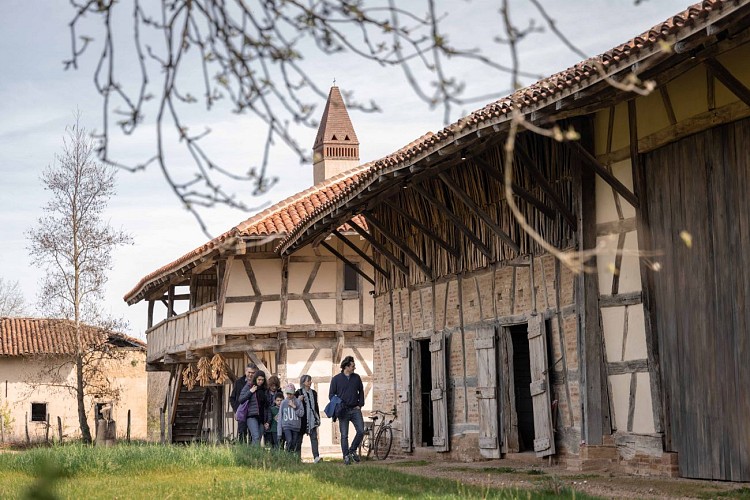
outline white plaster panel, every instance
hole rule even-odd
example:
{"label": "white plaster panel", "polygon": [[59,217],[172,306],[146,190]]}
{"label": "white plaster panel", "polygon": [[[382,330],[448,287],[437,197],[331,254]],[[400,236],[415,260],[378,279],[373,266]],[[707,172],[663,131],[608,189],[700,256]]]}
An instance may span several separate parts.
{"label": "white plaster panel", "polygon": [[349,300],[343,300],[343,318],[342,322],[348,324],[359,323],[359,299],[353,299]]}
{"label": "white plaster panel", "polygon": [[286,324],[290,325],[301,324],[308,324],[315,323],[303,300],[288,300],[287,319]]}
{"label": "white plaster panel", "polygon": [[260,259],[252,261],[252,265],[261,293],[265,295],[272,294],[276,294],[280,293],[281,285],[281,259]]}
{"label": "white plaster panel", "polygon": [[[626,236],[623,248],[625,252],[620,263],[618,292],[622,293],[641,291],[640,259],[637,254],[638,250],[637,232],[629,232]],[[601,295],[608,295],[612,293],[612,282],[616,256],[618,235],[608,235],[597,238],[597,245],[601,246],[597,261],[597,269],[599,280],[599,291]]]}
{"label": "white plaster panel", "polygon": [[246,326],[248,325],[253,305],[250,303],[227,303],[224,308],[224,315],[222,325],[224,327],[231,327]]}
{"label": "white plaster panel", "polygon": [[316,299],[311,301],[322,323],[327,324],[332,324],[336,323],[336,299]]}
{"label": "white plaster panel", "polygon": [[624,374],[620,375],[613,375],[609,377],[610,382],[612,389],[613,404],[615,412],[615,424],[618,430],[623,431],[627,430],[629,402],[630,382],[631,374]]}
{"label": "white plaster panel", "polygon": [[635,407],[633,425],[633,432],[638,433],[654,433],[655,431],[650,384],[650,373],[637,373],[637,387],[635,401]]}
{"label": "white plaster panel", "polygon": [[628,334],[625,349],[625,355],[624,360],[646,359],[648,357],[647,353],[646,342],[644,313],[642,303],[628,307]]}
{"label": "white plaster panel", "polygon": [[311,262],[290,262],[288,269],[288,293],[302,293],[315,264]]}
{"label": "white plaster panel", "polygon": [[329,292],[336,291],[337,275],[337,269],[336,262],[322,262],[310,291],[313,292]]}
{"label": "white plaster panel", "polygon": [[[600,176],[595,176],[596,202],[596,223],[615,221],[619,219],[614,198],[612,187],[603,180]],[[631,163],[630,158],[612,164],[612,171],[615,177],[629,189],[633,190]],[[624,199],[620,195],[620,200],[624,218],[635,217],[635,209]]]}
{"label": "white plaster panel", "polygon": [[706,99],[707,91],[706,69],[701,65],[692,68],[670,82],[668,89],[676,118],[678,122],[701,113],[707,111],[707,103]]}
{"label": "white plaster panel", "polygon": [[[280,321],[280,301],[266,301],[262,303],[256,323],[256,326],[267,326],[278,325]],[[244,325],[248,325],[247,321]],[[249,314],[248,316],[248,322],[249,320]]]}
{"label": "white plaster panel", "polygon": [[243,262],[239,259],[234,259],[232,263],[229,278],[229,282],[227,288],[227,296],[244,296],[253,294],[252,286],[245,270]]}
{"label": "white plaster panel", "polygon": [[609,307],[601,309],[601,316],[606,348],[607,360],[609,362],[621,361],[622,355],[622,342],[624,327],[625,306],[621,307]]}

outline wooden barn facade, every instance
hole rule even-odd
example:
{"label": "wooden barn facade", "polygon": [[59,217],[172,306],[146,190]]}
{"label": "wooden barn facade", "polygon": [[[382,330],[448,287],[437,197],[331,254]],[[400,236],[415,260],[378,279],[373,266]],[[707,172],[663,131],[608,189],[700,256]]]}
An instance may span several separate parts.
{"label": "wooden barn facade", "polygon": [[[287,259],[321,241],[355,216],[367,222],[375,265],[374,362],[374,406],[382,410],[397,406],[400,449],[460,459],[496,457],[530,450],[539,457],[551,456],[577,470],[595,466],[620,467],[636,473],[750,481],[750,363],[750,266],[742,246],[750,241],[750,36],[750,1],[709,0],[691,7],[624,44],[482,108],[437,133],[425,135],[402,150],[368,166],[350,185],[298,222],[275,250]],[[520,126],[512,154],[513,200],[531,230],[568,255],[581,251],[596,253],[586,263],[586,272],[577,273],[532,238],[512,213],[504,192],[505,143],[515,126],[514,111],[536,127],[574,127],[581,139],[560,141]],[[634,71],[641,82],[628,78]]]}

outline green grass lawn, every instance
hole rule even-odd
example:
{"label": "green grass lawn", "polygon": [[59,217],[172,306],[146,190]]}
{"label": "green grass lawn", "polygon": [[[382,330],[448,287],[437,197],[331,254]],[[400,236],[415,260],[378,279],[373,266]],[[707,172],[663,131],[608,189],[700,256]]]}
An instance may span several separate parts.
{"label": "green grass lawn", "polygon": [[[426,498],[553,498],[549,493],[517,490],[499,490],[468,486],[456,481],[423,478],[365,464],[345,466],[340,462],[326,462],[319,464],[301,464],[285,453],[273,453],[244,446],[187,446],[121,445],[110,448],[96,448],[79,445],[67,445],[62,447],[42,448],[16,453],[0,453],[0,498],[269,498],[369,498],[378,499],[415,497]],[[576,498],[567,491],[567,498]]]}

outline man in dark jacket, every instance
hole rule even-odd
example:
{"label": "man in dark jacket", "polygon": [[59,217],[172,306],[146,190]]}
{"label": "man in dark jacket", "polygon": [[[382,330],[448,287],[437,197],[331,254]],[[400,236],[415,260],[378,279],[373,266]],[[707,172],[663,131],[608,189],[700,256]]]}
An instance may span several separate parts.
{"label": "man in dark jacket", "polygon": [[[239,406],[238,399],[240,395],[242,388],[246,385],[248,380],[252,380],[258,369],[256,365],[252,363],[246,365],[245,375],[235,380],[229,399],[232,408],[235,415]],[[238,442],[246,443],[248,439],[248,429],[246,421],[237,422]]]}
{"label": "man in dark jacket", "polygon": [[[346,356],[340,364],[341,372],[332,378],[329,393],[329,399],[336,395],[342,400],[342,407],[338,414],[341,442],[341,446],[345,464],[349,465],[352,460],[356,462],[360,461],[357,450],[362,440],[364,432],[364,422],[361,409],[364,405],[364,390],[361,378],[354,371],[356,367],[353,356]],[[348,440],[349,422],[354,425],[356,433],[350,448]]]}

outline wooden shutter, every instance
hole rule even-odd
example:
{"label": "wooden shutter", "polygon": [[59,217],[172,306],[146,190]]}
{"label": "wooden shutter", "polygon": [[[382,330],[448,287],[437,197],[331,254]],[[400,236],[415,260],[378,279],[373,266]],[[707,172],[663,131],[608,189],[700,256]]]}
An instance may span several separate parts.
{"label": "wooden shutter", "polygon": [[500,438],[499,421],[496,344],[495,331],[494,327],[483,327],[476,330],[475,346],[477,361],[477,387],[476,392],[479,414],[479,448],[482,456],[488,458],[500,458]]}
{"label": "wooden shutter", "polygon": [[429,345],[429,350],[431,354],[431,364],[432,384],[431,397],[433,413],[433,445],[436,451],[445,452],[450,451],[450,437],[448,425],[447,386],[445,342],[444,334],[441,332],[432,335]]}
{"label": "wooden shutter", "polygon": [[410,340],[407,340],[402,343],[400,351],[400,359],[401,373],[400,388],[398,392],[398,401],[399,405],[398,412],[399,419],[401,422],[401,448],[405,451],[412,451],[412,422],[411,389],[411,354],[412,348]]}
{"label": "wooden shutter", "polygon": [[530,317],[528,324],[528,334],[530,353],[531,377],[532,381],[530,385],[533,406],[535,435],[534,444],[534,450],[538,457],[544,457],[555,453],[555,448],[549,392],[549,386],[546,333],[544,320],[542,315],[538,314]]}

